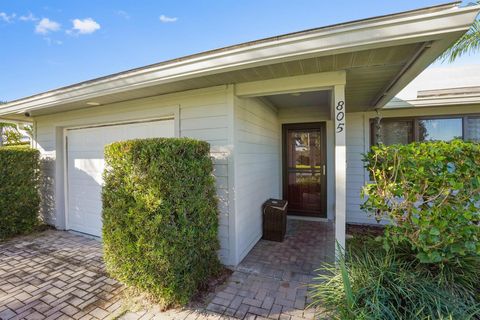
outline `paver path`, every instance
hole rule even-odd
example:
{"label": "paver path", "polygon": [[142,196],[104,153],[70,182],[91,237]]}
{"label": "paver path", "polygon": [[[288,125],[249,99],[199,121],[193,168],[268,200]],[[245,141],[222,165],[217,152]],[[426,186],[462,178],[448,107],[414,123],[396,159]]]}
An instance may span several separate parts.
{"label": "paver path", "polygon": [[261,240],[237,268],[227,282],[210,295],[207,306],[194,309],[175,309],[160,313],[157,308],[120,315],[123,286],[106,275],[102,258],[101,244],[98,240],[68,232],[51,230],[28,236],[15,238],[0,244],[0,319],[106,319],[110,318],[131,319],[193,319],[232,318],[259,319],[263,318],[280,319],[313,319],[313,310],[305,307],[309,304],[307,285],[312,279],[314,270],[320,263],[333,255],[333,225],[325,223],[289,220],[288,236],[284,242],[280,243]]}
{"label": "paver path", "polygon": [[332,261],[334,254],[334,229],[333,224],[329,223],[294,220],[289,220],[286,239],[283,243],[262,240],[258,242],[252,250],[237,268],[226,284],[221,288],[206,309],[237,318],[251,318],[255,316],[274,319],[314,319],[314,309],[308,307],[311,302],[308,296],[308,284],[312,283],[317,268],[325,261]]}

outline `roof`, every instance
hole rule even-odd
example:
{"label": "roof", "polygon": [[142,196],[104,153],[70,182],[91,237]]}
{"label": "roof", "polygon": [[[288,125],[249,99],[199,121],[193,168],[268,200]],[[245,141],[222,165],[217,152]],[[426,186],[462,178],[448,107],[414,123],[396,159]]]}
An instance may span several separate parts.
{"label": "roof", "polygon": [[[9,102],[0,108],[0,116],[19,116],[25,112],[35,112],[63,105],[72,108],[85,107],[85,101],[130,92],[129,98],[134,98],[147,93],[146,88],[170,86],[172,91],[189,88],[188,81],[218,74],[283,62],[355,51],[380,48],[389,46],[428,43],[429,52],[424,55],[425,44],[413,63],[402,69],[402,74],[393,78],[375,104],[381,106],[391,99],[405,84],[420,72],[448,46],[466,31],[479,11],[480,6],[459,7],[460,1],[446,4],[415,10],[306,30],[244,43],[158,63],[82,82]],[[167,91],[154,90],[153,93]],[[109,103],[115,100],[104,100]]]}
{"label": "roof", "polygon": [[474,95],[480,95],[480,86],[474,86],[472,87],[466,87],[454,88],[442,89],[426,90],[422,90],[418,91],[417,98],[431,98],[452,97],[456,96],[458,97]]}
{"label": "roof", "polygon": [[388,109],[415,108],[413,107],[438,107],[445,106],[476,105],[480,105],[480,86],[471,86],[469,87],[461,87],[426,90],[420,90],[417,94],[417,98],[414,99],[404,100],[397,98],[393,99],[387,106]]}

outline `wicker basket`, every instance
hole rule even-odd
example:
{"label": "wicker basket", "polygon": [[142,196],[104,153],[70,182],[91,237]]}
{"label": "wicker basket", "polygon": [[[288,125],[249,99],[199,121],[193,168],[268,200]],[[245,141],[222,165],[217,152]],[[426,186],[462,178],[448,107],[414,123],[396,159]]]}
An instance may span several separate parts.
{"label": "wicker basket", "polygon": [[286,232],[286,216],[288,201],[284,200],[272,199],[268,199],[263,205],[263,239],[268,240],[282,242],[284,239]]}

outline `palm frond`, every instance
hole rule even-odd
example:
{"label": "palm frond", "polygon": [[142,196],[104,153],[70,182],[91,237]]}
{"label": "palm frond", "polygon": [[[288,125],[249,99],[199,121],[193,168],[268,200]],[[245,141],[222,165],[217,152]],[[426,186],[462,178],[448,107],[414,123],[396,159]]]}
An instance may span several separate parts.
{"label": "palm frond", "polygon": [[438,58],[443,61],[453,62],[458,58],[466,54],[470,54],[475,52],[480,51],[480,20],[476,20],[468,31],[451,47]]}

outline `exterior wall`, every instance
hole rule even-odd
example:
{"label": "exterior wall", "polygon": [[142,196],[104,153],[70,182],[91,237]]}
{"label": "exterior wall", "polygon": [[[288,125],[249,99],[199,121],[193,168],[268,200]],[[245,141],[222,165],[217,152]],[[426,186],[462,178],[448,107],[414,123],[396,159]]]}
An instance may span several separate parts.
{"label": "exterior wall", "polygon": [[[370,145],[370,128],[369,121],[377,116],[374,112],[358,112],[354,113],[347,113],[346,119],[347,151],[347,223],[372,224],[377,224],[374,218],[370,217],[363,211],[360,208],[362,201],[360,194],[362,188],[368,181],[369,177],[362,160],[362,153],[368,152]],[[450,115],[476,113],[480,113],[480,105],[471,105],[469,106],[455,106],[427,108],[418,107],[415,109],[410,108],[400,109],[384,109],[380,111],[381,118],[394,117],[431,116]]]}
{"label": "exterior wall", "polygon": [[43,194],[42,213],[46,222],[61,229],[65,228],[65,205],[64,198],[65,194],[64,175],[64,146],[63,129],[68,127],[121,122],[167,117],[173,117],[175,121],[175,136],[188,137],[205,140],[211,144],[211,154],[214,161],[214,172],[217,183],[217,191],[219,198],[220,224],[219,237],[221,248],[219,254],[222,262],[228,265],[233,263],[230,254],[229,218],[233,208],[229,186],[234,184],[231,172],[232,137],[229,128],[230,119],[233,113],[233,91],[227,86],[216,87],[135,100],[108,105],[36,117],[35,119],[34,146],[41,150],[43,173]]}
{"label": "exterior wall", "polygon": [[362,202],[360,191],[367,181],[368,175],[364,167],[363,158],[362,154],[368,151],[369,145],[369,127],[366,113],[362,112],[356,113],[347,113],[346,118],[346,142],[347,164],[347,201],[347,211],[346,215],[347,223],[358,223],[363,224],[376,223],[375,219],[371,218],[363,211],[359,208]]}
{"label": "exterior wall", "polygon": [[235,154],[235,225],[237,238],[236,245],[236,263],[240,262],[261,237],[262,233],[262,218],[261,207],[264,201],[269,198],[280,198],[281,177],[279,173],[281,164],[280,149],[281,133],[276,110],[258,99],[252,98],[235,98],[234,110]]}

